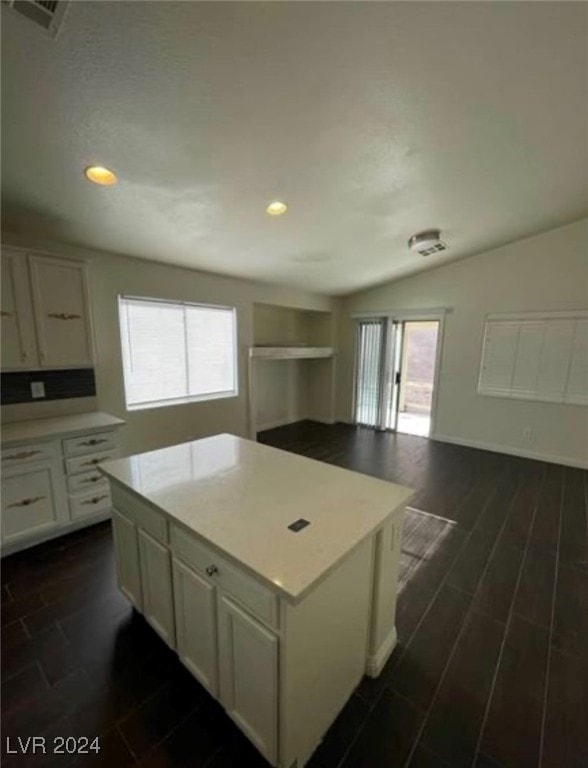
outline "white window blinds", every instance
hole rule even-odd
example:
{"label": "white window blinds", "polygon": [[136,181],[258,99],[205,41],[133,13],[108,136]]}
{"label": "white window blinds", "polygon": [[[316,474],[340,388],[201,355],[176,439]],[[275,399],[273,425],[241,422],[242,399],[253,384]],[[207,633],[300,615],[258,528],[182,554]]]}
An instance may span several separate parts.
{"label": "white window blinds", "polygon": [[518,316],[490,316],[486,322],[478,389],[479,394],[553,402],[576,404],[588,404],[588,313],[560,313],[530,314]]}
{"label": "white window blinds", "polygon": [[119,310],[126,402],[128,407],[136,408],[221,397],[237,395],[236,336],[235,309],[126,297],[119,297]]}

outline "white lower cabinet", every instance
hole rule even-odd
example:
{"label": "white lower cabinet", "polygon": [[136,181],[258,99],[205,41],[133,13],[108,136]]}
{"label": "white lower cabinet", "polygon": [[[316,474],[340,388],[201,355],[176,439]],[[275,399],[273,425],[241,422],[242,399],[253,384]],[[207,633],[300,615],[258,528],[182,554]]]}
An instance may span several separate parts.
{"label": "white lower cabinet", "polygon": [[[71,439],[51,435],[46,439],[23,441],[1,450],[2,479],[1,483],[2,503],[1,550],[2,556],[39,543],[44,540],[110,517],[112,506],[109,482],[97,468],[100,463],[117,455],[115,426],[85,433]],[[63,417],[83,420],[83,415],[76,417]]]}
{"label": "white lower cabinet", "polygon": [[170,550],[140,528],[138,533],[141,580],[143,603],[143,613],[145,617],[156,631],[169,646],[175,648],[174,606],[173,601],[171,562]]}
{"label": "white lower cabinet", "polygon": [[137,610],[142,611],[142,601],[141,574],[139,560],[139,549],[137,528],[131,521],[116,512],[113,512],[112,521],[118,584],[120,590],[134,606]]}
{"label": "white lower cabinet", "polygon": [[274,765],[277,759],[278,670],[278,637],[225,596],[220,596],[218,601],[219,623],[219,657],[220,699],[225,709],[265,757]]}
{"label": "white lower cabinet", "polygon": [[176,646],[179,657],[189,670],[210,693],[216,697],[218,689],[217,624],[215,587],[195,572],[174,558],[173,563],[174,591],[176,626]]}
{"label": "white lower cabinet", "polygon": [[[146,498],[142,498],[113,482],[115,550],[120,588],[166,642],[174,648],[187,669],[221,703],[226,712],[271,765],[280,768],[303,768],[360,680],[366,668],[373,588],[375,540],[365,540],[298,603],[287,600],[197,534],[178,524]],[[389,535],[380,545],[391,546]]]}
{"label": "white lower cabinet", "polygon": [[2,544],[9,544],[22,538],[38,535],[58,527],[62,524],[64,515],[64,496],[61,486],[59,474],[53,465],[49,463],[16,468],[4,472],[2,482]]}

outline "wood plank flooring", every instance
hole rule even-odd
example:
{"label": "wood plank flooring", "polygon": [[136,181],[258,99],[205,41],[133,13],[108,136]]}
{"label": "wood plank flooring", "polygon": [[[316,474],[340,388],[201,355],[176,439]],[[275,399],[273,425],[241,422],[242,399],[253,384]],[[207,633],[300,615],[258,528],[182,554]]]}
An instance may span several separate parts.
{"label": "wood plank flooring", "polygon": [[[435,768],[469,766],[476,768],[586,768],[588,764],[588,591],[587,472],[368,429],[303,422],[261,434],[264,443],[416,488],[417,495],[405,518],[397,618],[399,644],[378,680],[364,678],[312,759],[308,768]],[[35,766],[127,766],[213,768],[262,768],[267,765],[214,702],[117,591],[115,584],[110,526],[107,522],[2,560],[2,763],[8,768]],[[54,736],[101,736],[99,755],[9,754],[18,737],[46,736],[48,748]]]}

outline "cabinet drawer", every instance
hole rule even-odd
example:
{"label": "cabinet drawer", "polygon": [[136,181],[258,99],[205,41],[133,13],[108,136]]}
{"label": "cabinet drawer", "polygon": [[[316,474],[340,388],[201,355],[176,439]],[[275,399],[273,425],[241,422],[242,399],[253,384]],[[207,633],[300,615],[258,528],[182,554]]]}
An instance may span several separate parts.
{"label": "cabinet drawer", "polygon": [[109,488],[97,489],[84,495],[70,496],[70,505],[71,515],[73,519],[77,519],[109,509],[112,503]]}
{"label": "cabinet drawer", "polygon": [[94,433],[63,440],[64,452],[67,457],[91,453],[98,451],[111,451],[117,448],[116,437],[114,432],[110,432]]}
{"label": "cabinet drawer", "polygon": [[78,493],[108,489],[109,485],[105,476],[97,469],[67,477],[68,489],[70,493]]}
{"label": "cabinet drawer", "polygon": [[150,507],[142,501],[113,483],[111,489],[114,508],[125,515],[139,527],[143,529],[160,541],[168,543],[167,522],[165,516],[156,510]]}
{"label": "cabinet drawer", "polygon": [[17,466],[42,461],[50,461],[59,457],[59,453],[58,448],[55,442],[43,442],[36,444],[27,444],[16,447],[3,449],[1,453],[2,463],[6,469],[13,466]]}
{"label": "cabinet drawer", "polygon": [[116,458],[116,451],[104,452],[94,453],[74,458],[66,459],[66,471],[68,475],[71,475],[87,471],[97,467],[101,463]]}
{"label": "cabinet drawer", "polygon": [[270,626],[277,627],[278,619],[278,604],[276,594],[252,577],[211,549],[183,529],[172,524],[171,529],[171,545],[173,553],[182,560],[210,578],[212,582],[228,592],[243,605]]}

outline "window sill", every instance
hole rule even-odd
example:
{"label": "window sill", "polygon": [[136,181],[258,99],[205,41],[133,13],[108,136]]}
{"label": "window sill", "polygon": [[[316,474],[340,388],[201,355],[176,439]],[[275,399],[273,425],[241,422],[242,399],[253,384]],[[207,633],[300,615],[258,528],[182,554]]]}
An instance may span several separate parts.
{"label": "window sill", "polygon": [[228,392],[183,398],[179,398],[170,400],[152,402],[129,405],[125,404],[126,411],[131,412],[145,410],[149,410],[168,407],[170,406],[185,405],[197,403],[203,403],[222,399],[237,398],[239,394],[237,390],[233,392]]}

